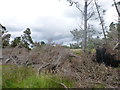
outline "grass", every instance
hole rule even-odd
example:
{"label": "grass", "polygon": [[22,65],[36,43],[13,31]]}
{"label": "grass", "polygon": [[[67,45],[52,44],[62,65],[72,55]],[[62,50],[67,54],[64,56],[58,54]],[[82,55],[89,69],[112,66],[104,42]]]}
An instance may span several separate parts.
{"label": "grass", "polygon": [[[83,53],[82,49],[70,49],[70,51],[77,55],[79,55],[79,56],[83,54]],[[90,52],[93,54],[97,51],[94,49],[88,49],[85,51]]]}
{"label": "grass", "polygon": [[71,87],[73,87],[74,83],[72,83],[69,79],[65,78],[61,78],[61,76],[57,75],[52,75],[48,74],[50,75],[42,74],[38,76],[38,74],[37,76],[35,70],[31,69],[33,68],[27,67],[19,67],[15,66],[11,65],[13,66],[3,66],[3,73],[2,71],[3,79],[2,77],[3,81],[2,86],[4,88],[65,88],[59,83],[61,83],[70,88]]}
{"label": "grass", "polygon": [[80,49],[70,49],[73,53],[77,55],[81,55],[82,54],[82,50]]}
{"label": "grass", "polygon": [[96,88],[105,88],[107,86],[101,83],[99,84],[97,84],[93,87],[97,89],[96,90],[98,89]]}
{"label": "grass", "polygon": [[2,66],[0,66],[0,90],[2,87]]}
{"label": "grass", "polygon": [[33,76],[28,78],[23,81],[20,85],[21,88],[65,88],[59,84],[61,83],[65,83],[63,84],[67,86],[67,87],[71,87],[72,85],[73,84],[68,81],[70,80],[65,80],[59,79],[61,78],[57,76],[44,75],[40,76]]}

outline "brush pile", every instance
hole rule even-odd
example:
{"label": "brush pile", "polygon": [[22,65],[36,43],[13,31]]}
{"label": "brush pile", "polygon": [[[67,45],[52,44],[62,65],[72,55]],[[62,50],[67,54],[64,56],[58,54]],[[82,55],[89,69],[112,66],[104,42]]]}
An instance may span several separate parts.
{"label": "brush pile", "polygon": [[109,66],[106,67],[104,64],[100,64],[91,59],[96,56],[91,53],[87,52],[86,52],[79,55],[74,54],[70,49],[67,49],[59,45],[53,46],[49,45],[45,45],[40,47],[34,48],[31,50],[30,51],[24,48],[7,48],[3,49],[3,53],[2,64],[5,65],[7,64],[12,65],[14,64],[18,66],[24,65],[22,66],[29,66],[34,68],[37,70],[38,74],[44,73],[49,74],[49,73],[54,74],[59,74],[65,77],[65,76],[68,77],[76,82],[76,86],[74,87],[85,88],[83,87],[88,88],[96,87],[100,85],[101,85],[106,88],[113,88],[120,87],[120,78],[118,74],[120,74],[120,68],[113,68]]}

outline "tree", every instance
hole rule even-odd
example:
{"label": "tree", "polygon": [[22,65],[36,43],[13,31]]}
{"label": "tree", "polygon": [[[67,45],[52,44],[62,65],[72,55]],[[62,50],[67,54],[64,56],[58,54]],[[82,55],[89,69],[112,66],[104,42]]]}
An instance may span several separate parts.
{"label": "tree", "polygon": [[[94,0],[94,1],[98,15],[99,16],[100,24],[102,28],[104,36],[105,41],[106,39],[105,27],[104,23],[105,24],[102,16],[101,15],[100,9],[100,5],[97,5],[99,4],[95,1],[97,0]],[[106,11],[104,10],[102,11],[103,15]]]}
{"label": "tree", "polygon": [[43,41],[39,42],[42,44],[40,45],[45,45],[45,42]]}
{"label": "tree", "polygon": [[3,35],[8,32],[6,29],[6,27],[0,24],[1,35]]}
{"label": "tree", "polygon": [[113,23],[113,21],[109,26],[109,33],[108,31],[106,37],[107,35],[107,41],[110,48],[113,48],[116,43],[118,42],[118,38],[117,33],[118,35],[117,28],[117,23]]}
{"label": "tree", "polygon": [[70,4],[71,7],[74,3],[75,4],[77,8],[82,14],[84,18],[83,22],[84,21],[83,37],[83,48],[84,52],[87,46],[87,39],[88,39],[87,37],[88,33],[87,35],[88,26],[88,22],[95,14],[94,10],[93,9],[94,4],[93,6],[93,0],[84,0],[84,4],[83,9],[81,8],[82,4],[79,3],[83,1],[77,0],[67,0]]}
{"label": "tree", "polygon": [[23,45],[25,48],[30,49],[30,45],[31,47],[33,45],[33,41],[31,37],[31,32],[29,28],[27,28],[23,33],[22,37],[21,35]]}
{"label": "tree", "polygon": [[[119,48],[118,49],[120,50],[120,0],[117,4],[115,0],[113,0],[116,10],[118,14],[118,22],[117,26],[118,36],[118,42],[119,44],[117,44]],[[119,8],[118,9],[118,7],[119,7]]]}
{"label": "tree", "polygon": [[[77,29],[72,30],[74,31],[69,31],[71,32],[73,36],[73,40],[77,42],[77,43],[69,45],[72,47],[79,48],[81,44],[82,48],[84,46],[82,45],[83,43],[82,44],[84,37],[83,38],[84,34],[84,30],[82,29],[77,30],[79,29]],[[99,32],[95,29],[93,25],[88,24],[87,35],[87,47],[90,46],[90,43],[93,47],[94,45],[93,46],[94,42],[93,38],[97,35],[98,36],[100,32]]]}
{"label": "tree", "polygon": [[[83,23],[84,27],[83,26],[84,30],[83,28],[84,32],[83,37],[84,37],[83,40],[83,48],[84,52],[87,46],[88,36],[88,32],[87,34],[88,30],[88,24],[91,19],[93,19],[93,16],[96,18],[94,18],[95,20],[99,19],[95,17],[96,12],[94,11],[97,10],[97,11],[100,21],[101,26],[103,31],[105,41],[106,39],[106,31],[105,33],[106,26],[103,24],[105,24],[103,19],[103,15],[102,17],[100,10],[100,5],[97,5],[99,4],[95,1],[97,0],[67,0],[70,4],[70,6],[76,5],[77,9],[81,12],[84,19],[83,22],[84,20],[84,25]],[[84,6],[83,4],[80,3],[83,2],[84,2]],[[103,13],[105,13],[105,10],[103,10]],[[95,3],[96,8],[94,6]],[[82,6],[82,4],[83,5],[83,9]]]}
{"label": "tree", "polygon": [[11,35],[12,34],[7,34],[2,37],[2,42],[3,48],[4,48],[10,45],[9,43]]}
{"label": "tree", "polygon": [[16,37],[11,43],[11,47],[15,47],[21,44],[21,37]]}
{"label": "tree", "polygon": [[0,32],[1,30],[0,34],[0,38],[1,38],[0,42],[2,42],[2,45],[0,45],[1,46],[4,48],[8,46],[9,46],[9,42],[10,40],[11,34],[6,33],[9,31],[7,31],[5,26],[2,26],[0,23]]}
{"label": "tree", "polygon": [[74,29],[73,31],[70,31],[73,36],[73,40],[77,42],[77,46],[79,47],[80,43],[81,40],[82,42],[83,38],[83,30]]}

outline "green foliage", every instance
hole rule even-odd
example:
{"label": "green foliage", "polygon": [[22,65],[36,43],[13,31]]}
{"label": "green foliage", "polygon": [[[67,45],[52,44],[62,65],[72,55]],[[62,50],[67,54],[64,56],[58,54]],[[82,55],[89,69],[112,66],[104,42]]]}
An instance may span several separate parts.
{"label": "green foliage", "polygon": [[0,66],[0,89],[2,90],[2,66]]}
{"label": "green foliage", "polygon": [[95,44],[91,43],[90,43],[87,45],[88,49],[93,49],[95,46]]}
{"label": "green foliage", "polygon": [[61,82],[65,84],[66,86],[71,87],[72,87],[72,82],[71,84],[69,80],[64,80],[63,78],[63,80],[57,76],[46,75],[42,74],[44,75],[37,76],[33,76],[26,79],[21,83],[20,84],[21,88],[62,88],[64,87],[60,85]]}
{"label": "green foliage", "polygon": [[70,44],[70,49],[77,49],[81,48],[79,44],[77,43],[73,43],[75,44]]}
{"label": "green foliage", "polygon": [[2,75],[3,82],[2,80],[3,86],[3,88],[8,88],[17,87],[15,86],[21,82],[21,81],[30,76],[34,75],[34,70],[30,68],[26,67],[19,67],[15,66],[11,65],[13,66],[2,66],[3,72],[2,73],[3,77]]}
{"label": "green foliage", "polygon": [[9,43],[11,35],[12,34],[6,34],[2,36],[2,45],[4,49],[6,47],[9,46]]}
{"label": "green foliage", "polygon": [[[28,28],[22,33],[24,34],[20,36],[22,37],[16,37],[11,43],[11,47],[15,47],[19,45],[19,46],[27,48],[29,50],[30,50],[33,44],[33,41],[31,36],[31,32],[29,28]],[[30,48],[30,46],[31,46],[31,47]]]}
{"label": "green foliage", "polygon": [[35,70],[34,70],[30,67],[25,67],[9,66],[5,66],[1,67],[3,68],[3,73],[2,71],[3,75],[2,73],[3,77],[3,86],[1,87],[6,88],[63,88],[63,86],[59,84],[62,83],[68,87],[72,87],[74,83],[73,83],[69,80],[66,78],[61,78],[60,76],[56,75],[48,75],[42,74],[38,76],[38,74],[37,76]]}
{"label": "green foliage", "polygon": [[43,41],[41,41],[41,45],[45,45],[45,42]]}
{"label": "green foliage", "polygon": [[95,53],[97,51],[94,49],[89,50],[92,52],[90,53]]}
{"label": "green foliage", "polygon": [[79,42],[79,41],[83,39],[83,30],[74,29],[73,31],[70,31],[73,36],[73,40],[77,41],[77,45]]}
{"label": "green foliage", "polygon": [[11,43],[11,47],[15,47],[19,44],[21,43],[21,37],[16,37]]}
{"label": "green foliage", "polygon": [[113,48],[116,44],[118,41],[118,34],[117,27],[117,23],[114,23],[112,22],[109,27],[110,28],[108,33],[107,31],[107,45],[111,48]]}
{"label": "green foliage", "polygon": [[77,55],[81,55],[82,54],[82,50],[80,49],[71,49],[72,52]]}
{"label": "green foliage", "polygon": [[4,48],[8,46],[9,46],[9,42],[11,35],[11,34],[6,33],[9,31],[7,31],[5,26],[2,26],[0,23],[0,37],[2,37],[2,47]]}
{"label": "green foliage", "polygon": [[[105,88],[107,86],[105,84],[99,83],[101,84],[97,84],[93,87],[95,88]],[[98,89],[94,89],[96,90]]]}
{"label": "green foliage", "polygon": [[69,46],[65,45],[62,46],[65,48],[71,48]]}
{"label": "green foliage", "polygon": [[120,32],[120,21],[117,25],[117,31]]}
{"label": "green foliage", "polygon": [[31,36],[31,32],[29,28],[27,28],[23,33],[22,37],[21,35],[22,39],[22,42],[24,47],[28,49],[30,49],[30,45],[34,44],[33,43],[33,41]]}

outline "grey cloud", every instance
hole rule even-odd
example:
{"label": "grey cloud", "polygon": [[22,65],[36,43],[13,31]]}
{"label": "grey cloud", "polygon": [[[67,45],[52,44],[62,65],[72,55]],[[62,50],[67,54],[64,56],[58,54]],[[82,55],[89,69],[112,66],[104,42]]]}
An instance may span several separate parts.
{"label": "grey cloud", "polygon": [[[60,40],[64,40],[65,38],[71,38],[71,35],[69,31],[68,32],[62,32],[62,31],[60,32],[59,30],[57,31],[54,30],[53,28],[43,28],[43,30],[39,29],[38,30],[35,30],[35,32],[34,32],[34,30],[33,30],[33,34],[32,34],[33,39],[35,39],[35,41],[41,41],[41,40],[44,40],[47,41],[47,40],[51,39],[56,42]],[[61,42],[63,42],[61,41]],[[52,31],[53,30],[53,31]],[[35,32],[36,32],[36,33]]]}
{"label": "grey cloud", "polygon": [[32,33],[32,37],[34,41],[40,41],[42,40],[47,41],[48,39],[52,39],[53,41],[57,43],[62,42],[66,43],[67,42],[71,41],[72,35],[70,32],[72,30],[75,28],[76,28],[76,23],[74,22],[75,21],[68,18],[60,18],[52,17],[48,16],[50,17],[43,17],[38,19],[35,24],[37,26],[32,25],[34,26],[28,27],[24,26],[20,27],[22,26],[19,27],[7,26],[8,30],[12,35],[12,38],[14,38],[23,34],[23,32],[26,28],[30,28]]}
{"label": "grey cloud", "polygon": [[38,19],[37,23],[39,23],[38,25],[42,23],[43,26],[41,27],[36,27],[38,28],[34,27],[32,29],[33,34],[32,35],[33,37],[36,41],[45,40],[51,39],[56,42],[61,41],[61,42],[65,40],[66,38],[70,38],[73,36],[70,34],[70,30],[73,30],[76,26],[74,23],[74,21],[72,25],[68,23],[70,22],[66,20],[67,21],[58,18],[50,17],[44,17],[39,19]]}
{"label": "grey cloud", "polygon": [[75,6],[74,8],[65,10],[64,12],[64,16],[68,18],[80,18],[82,14],[81,13]]}
{"label": "grey cloud", "polygon": [[6,26],[7,30],[10,32],[17,32],[18,31],[19,32],[23,30],[21,28],[17,28],[12,26]]}

